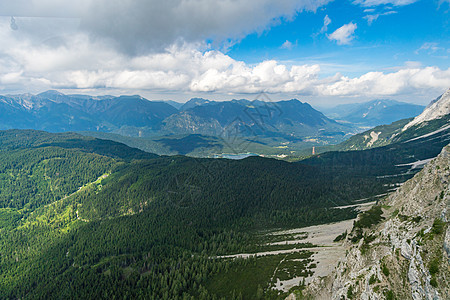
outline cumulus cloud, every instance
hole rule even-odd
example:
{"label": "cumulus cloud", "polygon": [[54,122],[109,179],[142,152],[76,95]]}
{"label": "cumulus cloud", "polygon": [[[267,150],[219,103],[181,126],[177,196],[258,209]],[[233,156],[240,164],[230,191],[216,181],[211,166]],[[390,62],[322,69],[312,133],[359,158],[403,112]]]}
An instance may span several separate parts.
{"label": "cumulus cloud", "polygon": [[[171,91],[181,93],[185,92],[198,94],[214,92],[222,94],[235,93],[258,93],[263,91],[271,93],[322,96],[361,96],[394,95],[426,90],[440,91],[448,87],[450,80],[450,69],[442,70],[436,67],[423,67],[411,64],[392,72],[372,72],[356,77],[351,78],[338,73],[327,77],[322,76],[320,64],[287,65],[274,60],[269,60],[250,65],[234,59],[218,50],[201,51],[194,45],[190,44],[168,47],[164,52],[133,56],[127,55],[98,42],[93,41],[83,34],[74,35],[71,40],[56,47],[43,43],[37,47],[29,47],[30,41],[14,41],[15,31],[10,30],[6,33],[0,30],[0,39],[12,42],[8,44],[0,43],[0,87],[23,89],[24,85],[29,91],[36,90],[41,91],[47,89],[77,89],[81,92],[99,88],[115,91],[134,93],[138,91]],[[0,26],[7,25],[9,20],[5,20]]]}
{"label": "cumulus cloud", "polygon": [[350,44],[350,43],[354,38],[354,33],[357,28],[357,24],[356,24],[352,22],[351,23],[344,25],[336,30],[332,34],[328,35],[328,39],[333,41],[333,40],[337,42],[337,44],[342,45]]}
{"label": "cumulus cloud", "polygon": [[443,89],[448,88],[448,84],[450,77],[450,68],[446,70],[441,70],[436,67],[428,67],[424,68],[412,68],[402,69],[396,72],[391,73],[375,72],[370,72],[359,77],[355,78],[350,78],[343,76],[333,84],[325,85],[320,87],[323,94],[328,95],[394,95],[421,89]]}

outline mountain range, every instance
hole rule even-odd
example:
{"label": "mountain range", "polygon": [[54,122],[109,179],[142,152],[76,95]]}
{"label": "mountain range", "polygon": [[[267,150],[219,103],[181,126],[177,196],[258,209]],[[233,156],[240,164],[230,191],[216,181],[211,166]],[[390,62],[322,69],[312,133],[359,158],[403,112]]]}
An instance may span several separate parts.
{"label": "mountain range", "polygon": [[242,136],[250,136],[262,134],[269,136],[301,137],[313,134],[343,135],[347,128],[329,119],[309,105],[294,99],[289,101],[271,102],[240,100],[219,102],[198,98],[194,98],[182,105],[179,110],[165,102],[149,101],[139,96],[126,96],[114,97],[110,96],[94,97],[79,95],[67,95],[54,91],[49,91],[36,95],[26,95],[0,96],[0,103],[2,110],[1,128],[24,128],[54,131],[52,132],[77,131],[123,132],[129,135],[201,134],[216,136],[235,134]]}
{"label": "mountain range", "polygon": [[0,96],[1,118],[1,128],[5,129],[12,128],[35,129],[57,132],[86,130],[93,131],[112,131],[129,126],[138,128],[143,127],[153,130],[159,130],[163,119],[178,111],[174,107],[166,103],[149,101],[139,96],[129,96],[113,97],[109,96],[95,97],[80,95],[67,95],[54,91],[49,91],[36,95],[28,95]]}
{"label": "mountain range", "polygon": [[[182,105],[173,103],[178,109],[164,101],[150,101],[139,96],[104,96],[66,95],[56,91],[48,91],[37,95],[28,94],[0,96],[0,129],[14,128],[43,130],[53,132],[62,132],[73,131],[100,136],[109,134],[112,139],[118,138],[124,140],[116,135],[148,139],[141,143],[133,141],[133,145],[144,144],[140,148],[163,154],[191,154],[197,156],[213,156],[225,153],[237,154],[253,152],[270,155],[289,155],[300,149],[311,145],[334,144],[342,141],[356,130],[350,126],[341,124],[327,117],[307,104],[295,99],[277,102],[256,100],[252,101],[247,100],[215,101],[195,97]],[[195,135],[187,138],[193,142],[200,135],[210,142],[200,143],[198,147],[186,150],[184,138],[189,135]]]}
{"label": "mountain range", "polygon": [[[89,135],[119,140],[140,148],[160,154],[185,154],[207,157],[229,153],[233,154],[253,153],[283,157],[310,153],[313,146],[338,144],[359,131],[361,127],[373,124],[371,120],[379,119],[383,122],[407,116],[412,117],[418,114],[419,106],[387,100],[378,100],[363,104],[340,106],[335,109],[334,117],[344,116],[338,122],[329,118],[309,105],[298,100],[276,101],[246,100],[216,101],[200,98],[192,98],[184,104],[172,101],[150,101],[139,96],[104,96],[66,95],[56,91],[49,91],[35,95],[29,94],[0,96],[0,129],[12,128],[45,130],[55,132],[77,131]],[[185,140],[196,141],[194,148],[185,147]],[[133,138],[146,138],[141,140],[133,140]]]}
{"label": "mountain range", "polygon": [[414,117],[421,113],[425,107],[421,105],[418,105],[386,99],[381,99],[362,103],[346,104],[324,109],[321,110],[330,118],[365,127],[372,127],[391,123],[402,119]]}
{"label": "mountain range", "polygon": [[199,105],[192,106],[187,103],[188,108],[177,113],[171,116],[164,121],[163,130],[172,133],[191,133],[211,135],[216,136],[229,135],[235,132],[242,136],[252,136],[256,135],[269,136],[298,137],[304,137],[310,135],[344,135],[345,127],[326,117],[321,113],[314,109],[309,104],[293,99],[288,101],[268,102],[260,101],[236,100],[221,102],[209,101],[203,102]]}

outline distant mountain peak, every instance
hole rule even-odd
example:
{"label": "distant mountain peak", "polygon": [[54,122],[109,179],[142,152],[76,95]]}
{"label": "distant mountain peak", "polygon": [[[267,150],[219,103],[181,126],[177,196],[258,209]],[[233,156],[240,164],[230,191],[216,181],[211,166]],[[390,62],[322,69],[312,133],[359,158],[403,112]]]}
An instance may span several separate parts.
{"label": "distant mountain peak", "polygon": [[36,96],[43,97],[47,97],[51,98],[55,96],[64,96],[66,95],[56,90],[48,90],[46,91],[41,93]]}
{"label": "distant mountain peak", "polygon": [[191,99],[181,106],[180,110],[185,110],[199,106],[211,103],[211,102],[215,102],[207,99],[201,98],[191,98]]}
{"label": "distant mountain peak", "polygon": [[296,103],[307,104],[306,102],[304,103],[301,101],[295,98],[288,100],[282,100],[277,102],[285,102]]}
{"label": "distant mountain peak", "polygon": [[413,126],[423,122],[441,118],[443,116],[450,114],[450,87],[445,93],[430,103],[421,114],[416,117],[410,122],[403,127],[402,132]]}

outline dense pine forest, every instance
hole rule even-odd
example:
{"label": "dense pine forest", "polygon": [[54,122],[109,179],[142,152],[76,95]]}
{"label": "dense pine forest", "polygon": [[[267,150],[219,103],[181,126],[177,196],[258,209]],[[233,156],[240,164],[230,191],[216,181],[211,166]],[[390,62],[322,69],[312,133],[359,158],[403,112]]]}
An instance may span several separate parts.
{"label": "dense pine forest", "polygon": [[[201,159],[179,156],[157,156],[114,142],[86,137],[71,133],[57,134],[27,130],[9,130],[0,133],[0,298],[60,299],[81,298],[204,299],[237,298],[276,298],[282,296],[258,284],[262,279],[251,276],[245,277],[245,287],[231,286],[225,289],[220,284],[226,276],[253,270],[266,280],[271,274],[258,266],[274,264],[268,258],[236,259],[219,259],[218,255],[257,251],[265,247],[258,233],[268,229],[292,228],[349,219],[357,214],[352,208],[338,209],[333,207],[350,204],[355,200],[385,193],[393,182],[398,182],[398,177],[380,176],[401,174],[401,181],[414,175],[402,167],[396,167],[412,151],[420,156],[425,150],[416,144],[403,152],[371,149],[359,152],[327,153],[304,161],[293,163],[251,156],[243,160]],[[429,151],[437,150],[444,141],[437,139]],[[308,258],[307,251],[301,255]]]}

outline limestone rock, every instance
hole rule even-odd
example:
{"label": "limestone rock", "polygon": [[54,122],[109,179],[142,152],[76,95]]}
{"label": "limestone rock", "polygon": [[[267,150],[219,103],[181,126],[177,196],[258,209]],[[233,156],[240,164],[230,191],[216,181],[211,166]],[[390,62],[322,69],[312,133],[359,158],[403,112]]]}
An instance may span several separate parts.
{"label": "limestone rock", "polygon": [[[367,245],[362,240],[357,244],[352,244],[348,239],[346,242],[349,249],[346,255],[339,263],[335,270],[329,277],[317,280],[307,287],[304,295],[319,299],[345,299],[351,294],[353,299],[384,299],[393,295],[398,299],[450,299],[450,227],[445,223],[443,232],[436,232],[433,225],[437,219],[447,223],[449,218],[450,192],[450,145],[443,149],[440,155],[425,166],[423,170],[406,182],[394,193],[384,200],[383,205],[385,220],[369,229],[363,230],[366,236],[376,236],[374,240]],[[438,271],[430,272],[430,264],[433,259],[439,263]]]}

